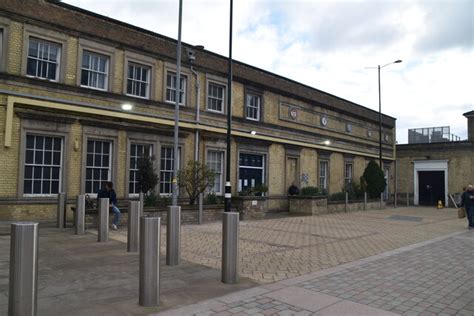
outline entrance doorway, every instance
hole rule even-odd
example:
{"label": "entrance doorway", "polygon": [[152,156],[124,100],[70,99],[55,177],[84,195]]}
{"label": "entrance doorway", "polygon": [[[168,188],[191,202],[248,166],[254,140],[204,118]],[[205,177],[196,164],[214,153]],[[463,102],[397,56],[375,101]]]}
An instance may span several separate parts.
{"label": "entrance doorway", "polygon": [[444,205],[445,197],[445,176],[444,171],[418,171],[419,187],[418,186],[419,194],[419,205],[429,205],[431,206],[436,205],[440,199]]}
{"label": "entrance doorway", "polygon": [[286,172],[286,191],[293,184],[294,184],[299,187],[298,179],[297,162],[297,158],[291,157],[287,157]]}
{"label": "entrance doorway", "polygon": [[413,160],[414,168],[413,176],[414,175],[413,187],[414,193],[414,205],[429,205],[434,206],[440,199],[443,203],[443,205],[447,205],[448,199],[447,193],[449,192],[448,183],[448,160]]}

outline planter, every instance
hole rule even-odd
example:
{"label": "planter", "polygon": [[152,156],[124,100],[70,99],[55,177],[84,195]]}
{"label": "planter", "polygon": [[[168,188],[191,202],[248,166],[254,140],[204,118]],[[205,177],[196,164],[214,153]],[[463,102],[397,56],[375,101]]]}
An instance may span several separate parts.
{"label": "planter", "polygon": [[240,196],[232,198],[232,205],[240,215],[240,220],[255,219],[259,219],[264,218],[266,213],[268,209],[268,203],[266,197],[256,196]]}
{"label": "planter", "polygon": [[[203,222],[207,222],[218,221],[222,220],[222,213],[224,209],[224,204],[218,204],[216,205],[204,205],[203,207],[202,218]],[[184,224],[194,224],[198,223],[198,205],[181,205],[181,222]],[[148,216],[154,216],[161,217],[162,223],[166,223],[167,213],[167,207],[144,207],[144,213]]]}
{"label": "planter", "polygon": [[288,196],[289,202],[289,210],[290,214],[311,215],[315,215],[326,214],[328,213],[328,209],[327,196]]}

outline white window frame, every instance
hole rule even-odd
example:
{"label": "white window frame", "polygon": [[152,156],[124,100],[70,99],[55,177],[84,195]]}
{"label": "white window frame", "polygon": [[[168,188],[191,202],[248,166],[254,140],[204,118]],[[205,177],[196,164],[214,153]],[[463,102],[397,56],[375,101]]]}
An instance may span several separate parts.
{"label": "white window frame", "polygon": [[[246,97],[245,116],[247,120],[258,121],[260,121],[261,111],[261,104],[262,99],[261,95],[260,95],[253,93],[248,93],[247,92]],[[247,112],[251,109],[255,111],[256,111],[256,118],[254,117],[249,116],[249,112]],[[252,100],[258,104],[256,105],[252,105],[251,102]]]}
{"label": "white window frame", "polygon": [[[353,182],[353,163],[351,162],[345,162],[344,167],[344,184],[346,185]],[[351,168],[348,168],[349,167]]]}
{"label": "white window frame", "polygon": [[[173,186],[172,184],[174,169],[174,162],[175,158],[174,151],[174,146],[169,145],[165,145],[160,147],[160,160],[159,189],[159,194],[162,196],[171,196],[173,192],[172,191]],[[168,160],[172,160],[172,168],[170,169],[162,169],[162,161],[163,159]],[[180,160],[181,153],[181,149],[182,148],[178,147],[177,164],[177,170],[181,169],[180,168],[181,158]],[[166,154],[166,157],[163,157],[163,149],[169,150],[173,153],[173,157],[172,158]],[[162,185],[168,185],[168,183],[170,188],[170,192],[162,192]],[[164,173],[171,175],[170,180],[171,181],[165,181]]]}
{"label": "white window frame", "polygon": [[[110,56],[95,52],[90,50],[84,49],[82,52],[82,57],[80,63],[80,79],[79,77],[81,87],[84,87],[97,90],[104,91],[108,91],[109,78]],[[105,60],[105,69],[103,72],[97,69],[91,69],[91,59],[94,57]],[[98,76],[100,75],[104,75],[104,87],[102,88],[95,86],[91,85],[91,75],[97,76],[96,82],[99,83]],[[82,72],[87,71],[88,81],[87,85],[82,83]],[[83,68],[83,61],[87,54],[89,57],[89,68]]]}
{"label": "white window frame", "polygon": [[[141,64],[136,62],[129,61],[126,69],[127,73],[126,84],[126,95],[139,98],[146,99],[150,99],[150,89],[151,67],[146,65]],[[135,78],[138,70],[142,71],[146,71],[146,81],[141,80],[140,78]],[[145,84],[145,96],[142,96],[133,92],[134,90],[136,91],[143,84]],[[128,89],[128,83],[131,82],[132,86],[132,92],[129,92]],[[133,71],[132,78],[130,77],[129,68],[133,66]]]}
{"label": "white window frame", "polygon": [[[32,36],[28,36],[28,47],[26,55],[27,57],[26,69],[25,73],[27,77],[36,78],[49,81],[58,82],[59,80],[61,62],[62,44],[52,41],[42,39]],[[35,75],[28,74],[28,64],[30,60],[36,60]],[[48,68],[50,64],[56,64],[55,77],[56,78],[52,79],[47,77],[48,73],[49,73]],[[45,52],[47,56],[54,45],[57,49],[56,60],[52,61],[47,57],[45,57]],[[29,54],[32,41],[36,42],[38,45],[37,53],[39,55],[36,57]],[[42,77],[38,72],[38,67],[42,66],[44,63],[46,67],[46,77]],[[46,52],[42,49],[40,47],[46,48]]]}
{"label": "white window frame", "polygon": [[319,185],[320,189],[328,190],[328,181],[329,165],[329,161],[327,160],[320,160],[319,163]]}
{"label": "white window frame", "polygon": [[[136,174],[138,171],[137,162],[140,157],[142,157],[142,155],[133,155],[132,150],[133,146],[142,146],[143,149],[142,152],[143,155],[145,148],[148,148],[150,160],[153,156],[153,144],[145,143],[131,142],[130,146],[129,165],[129,179],[127,187],[127,191],[129,196],[131,197],[135,197],[139,195],[139,192],[137,193],[130,192],[130,184],[134,182],[134,187],[136,190],[136,185],[138,181],[134,181],[130,175],[130,173],[134,172]],[[135,165],[132,165],[132,159],[135,159]],[[136,180],[136,176],[135,179]]]}
{"label": "white window frame", "polygon": [[[87,149],[89,140],[90,141],[94,142],[94,145],[92,154],[95,156],[95,142],[109,143],[109,162],[107,172],[107,179],[103,180],[102,179],[98,180],[99,182],[106,181],[112,181],[112,177],[113,147],[113,142],[110,140],[98,139],[92,138],[88,138],[86,142],[86,150],[85,167],[84,188],[85,194],[89,194],[92,196],[96,196],[97,192],[87,192],[87,182],[89,179],[87,176],[87,170],[92,168],[92,179],[91,177],[92,182],[91,186],[93,189],[94,182],[98,182],[93,178],[93,173],[94,169],[100,169],[98,170],[106,169],[101,166],[95,166],[95,157],[93,157],[93,165],[89,167],[87,160],[87,156],[89,153]],[[103,188],[99,184],[99,189]],[[103,150],[102,155],[103,157]]]}
{"label": "white window frame", "polygon": [[[207,110],[211,112],[218,113],[225,113],[226,99],[227,89],[226,85],[213,81],[208,81],[207,84]],[[210,94],[210,89],[211,85],[216,87],[217,88],[222,88],[222,99],[221,99],[216,96]],[[220,111],[215,109],[210,108],[211,102],[212,101],[220,101],[221,103],[221,109]]]}
{"label": "white window frame", "polygon": [[[217,195],[222,195],[223,193],[223,179],[224,171],[223,173],[224,163],[224,151],[220,150],[209,149],[208,151],[207,149],[206,159],[206,163],[209,168],[215,172],[215,177],[219,179],[218,186],[218,188],[215,183],[214,182],[214,186],[207,191],[211,192]],[[216,154],[219,156],[220,161],[216,160],[212,159],[212,162],[210,158]],[[217,168],[214,168],[216,164],[220,165],[219,171]],[[217,188],[219,189],[217,191],[216,188]]]}
{"label": "white window frame", "polygon": [[[25,156],[23,160],[23,197],[49,197],[56,196],[62,189],[63,158],[65,145],[64,137],[52,135],[45,135],[38,133],[33,133],[27,132],[25,140]],[[44,168],[48,168],[47,167],[51,168],[55,167],[59,167],[58,184],[58,193],[43,193],[43,189],[44,181],[48,179],[43,178]],[[44,147],[45,138],[50,136],[53,140],[51,154],[51,164],[44,164],[45,154],[46,151]],[[42,193],[33,193],[34,189],[34,168],[39,167],[41,168],[41,189]],[[33,163],[26,163],[28,149],[27,142],[28,136],[34,136]],[[26,175],[26,168],[29,166],[33,168],[31,181],[32,181],[32,193],[25,193],[25,187],[24,182],[27,180]],[[43,163],[36,165],[35,158],[38,152],[36,149],[36,137],[43,137],[43,148],[39,150],[41,150],[42,159]],[[59,153],[60,157],[60,161],[59,165],[53,164],[54,156],[54,139],[60,139],[60,143],[61,147]],[[49,177],[51,188],[52,176],[52,169]]]}
{"label": "white window frame", "polygon": [[[177,101],[170,99],[172,98],[168,98],[168,91],[172,96],[174,93],[174,98],[176,98],[176,83],[177,75],[175,71],[167,70],[166,73],[166,79],[165,86],[166,84],[165,97],[165,102],[175,104],[176,102]],[[180,100],[179,104],[184,106],[186,104],[187,98],[187,83],[188,79],[187,75],[186,75],[181,72],[180,77],[180,81],[182,81],[182,86],[180,83]],[[168,81],[169,77],[171,80],[171,85],[172,86],[168,85],[169,79]]]}

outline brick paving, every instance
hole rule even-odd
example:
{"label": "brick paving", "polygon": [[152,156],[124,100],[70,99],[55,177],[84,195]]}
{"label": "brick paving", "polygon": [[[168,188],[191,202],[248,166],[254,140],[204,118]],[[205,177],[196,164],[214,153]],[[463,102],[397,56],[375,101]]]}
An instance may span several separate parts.
{"label": "brick paving", "polygon": [[159,315],[194,315],[198,316],[211,315],[362,315],[367,316],[378,315],[474,315],[474,231],[462,231],[447,236],[416,244],[335,267],[307,274],[294,278],[268,284],[188,306],[164,312]]}
{"label": "brick paving", "polygon": [[[431,208],[415,207],[405,208],[392,208],[383,210],[332,214],[317,216],[295,217],[284,217],[272,219],[240,222],[239,268],[241,276],[249,278],[261,283],[269,283],[301,275],[342,264],[454,232],[465,229],[465,219],[458,219],[456,209],[438,209]],[[221,257],[222,223],[217,222],[200,225],[182,225],[181,249],[182,259],[217,269],[221,267]],[[126,229],[122,229],[117,232],[111,232],[111,237],[126,242]],[[408,216],[421,218],[421,222],[389,219],[394,216]],[[164,251],[166,235],[165,226],[162,230],[162,246]]]}

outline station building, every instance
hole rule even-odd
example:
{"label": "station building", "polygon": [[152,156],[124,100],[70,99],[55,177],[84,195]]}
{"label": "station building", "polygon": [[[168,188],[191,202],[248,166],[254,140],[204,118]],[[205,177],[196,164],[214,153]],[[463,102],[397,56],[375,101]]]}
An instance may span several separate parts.
{"label": "station building", "polygon": [[[249,65],[234,61],[232,87],[227,86],[227,58],[206,50],[201,46],[183,44],[182,79],[179,88],[180,115],[179,152],[174,154],[173,143],[174,109],[176,97],[176,40],[56,1],[34,0],[2,0],[0,6],[0,220],[27,219],[48,219],[54,217],[58,192],[66,192],[72,204],[78,194],[95,194],[104,181],[113,181],[119,199],[137,198],[137,157],[145,155],[155,156],[155,167],[161,180],[155,191],[164,196],[172,193],[171,178],[174,163],[183,166],[186,161],[198,158],[216,171],[216,182],[213,190],[218,196],[224,193],[225,166],[227,93],[232,88],[232,122],[231,180],[233,194],[263,183],[267,188],[268,211],[288,209],[287,190],[291,184],[324,188],[330,193],[340,192],[346,182],[358,181],[369,160],[379,160],[379,113],[339,97]],[[383,169],[388,180],[387,197],[394,191],[395,162],[395,119],[382,114]],[[123,110],[123,104],[133,105],[132,110]],[[180,192],[181,201],[185,203],[186,196]]]}
{"label": "station building", "polygon": [[467,186],[474,183],[474,110],[463,114],[467,121],[468,140],[462,140],[451,135],[448,127],[424,128],[409,130],[409,144],[397,145],[398,181],[399,202],[405,203],[407,194],[411,205],[423,205],[436,206],[440,200],[444,206],[448,205],[453,206],[450,195],[456,200]]}

